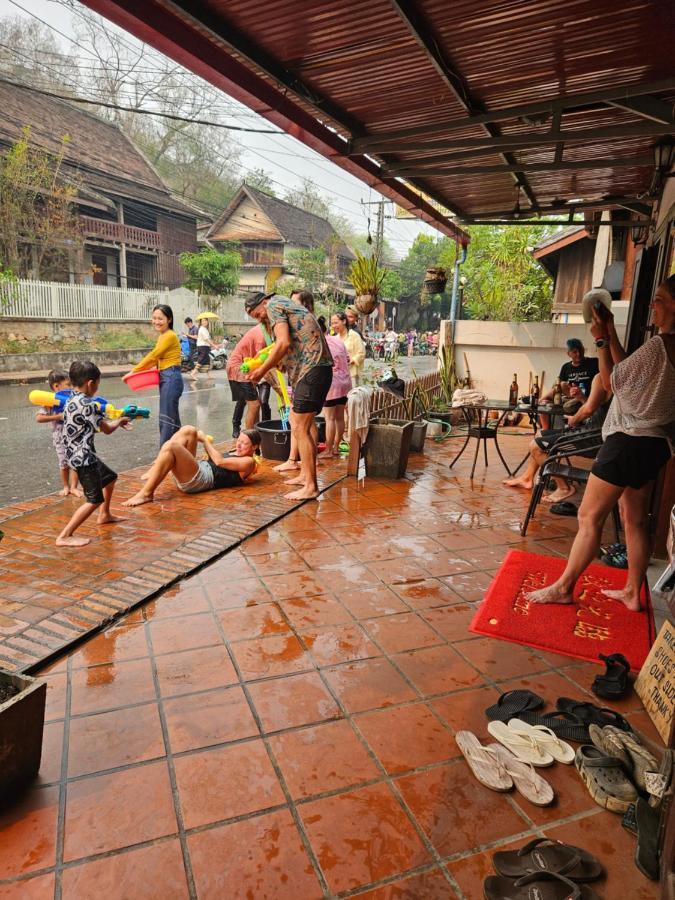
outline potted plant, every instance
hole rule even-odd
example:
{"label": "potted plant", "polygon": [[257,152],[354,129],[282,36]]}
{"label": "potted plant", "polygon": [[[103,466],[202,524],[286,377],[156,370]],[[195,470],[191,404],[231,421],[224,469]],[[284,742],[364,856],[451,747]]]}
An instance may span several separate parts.
{"label": "potted plant", "polygon": [[413,429],[410,444],[410,450],[416,452],[423,451],[428,425],[427,417],[428,413],[428,399],[425,391],[421,388],[413,369],[413,376],[415,380],[408,395],[403,397],[403,401],[406,417],[413,422]]}
{"label": "potted plant", "polygon": [[30,782],[37,774],[40,768],[47,687],[46,682],[0,670],[0,798],[4,799],[12,797]]}
{"label": "potted plant", "polygon": [[368,315],[376,309],[379,301],[379,294],[386,274],[386,270],[379,268],[377,256],[366,257],[356,250],[356,260],[350,265],[349,278],[355,289],[355,306],[361,314]]}
{"label": "potted plant", "polygon": [[442,267],[429,267],[426,271],[424,279],[424,288],[429,295],[444,293],[447,283],[447,277],[446,270]]}

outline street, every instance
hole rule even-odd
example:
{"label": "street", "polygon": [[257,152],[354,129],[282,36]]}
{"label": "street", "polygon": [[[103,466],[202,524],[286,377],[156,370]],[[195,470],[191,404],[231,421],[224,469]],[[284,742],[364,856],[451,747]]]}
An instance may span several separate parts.
{"label": "street", "polygon": [[[37,424],[34,417],[39,408],[30,405],[27,398],[32,389],[48,389],[45,384],[0,386],[0,444],[2,448],[3,467],[0,482],[0,507],[59,490],[61,485],[55,451],[51,445],[51,426]],[[151,409],[150,420],[136,420],[131,431],[119,431],[110,436],[100,435],[97,439],[97,451],[105,462],[118,472],[151,462],[159,448],[157,419],[159,395],[154,391],[131,393],[122,381],[117,377],[102,379],[99,395],[121,407],[131,402]],[[184,390],[180,407],[182,423],[195,425],[221,441],[231,437],[231,421],[234,405],[231,400],[229,387],[224,371],[213,373],[213,381],[208,381],[202,376],[196,385],[189,377],[184,377]],[[419,375],[435,370],[436,359],[428,356],[402,360],[396,366],[398,374],[407,378],[413,367]],[[387,367],[380,361],[366,360],[366,371],[369,375]]]}

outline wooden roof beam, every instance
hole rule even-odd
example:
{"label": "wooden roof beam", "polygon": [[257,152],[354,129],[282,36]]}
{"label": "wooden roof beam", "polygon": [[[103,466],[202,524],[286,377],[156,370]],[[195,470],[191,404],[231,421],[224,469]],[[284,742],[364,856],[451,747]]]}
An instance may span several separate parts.
{"label": "wooden roof beam", "polygon": [[659,123],[672,125],[675,121],[675,108],[672,103],[667,102],[650,95],[625,99],[613,101],[608,105],[632,112],[642,117]]}
{"label": "wooden roof beam", "polygon": [[[410,33],[429,59],[449,91],[468,113],[473,115],[484,113],[484,109],[471,95],[468,85],[458,70],[442,51],[433,35],[433,30],[420,11],[420,5],[412,0],[391,0],[393,7],[406,25]],[[538,201],[524,173],[505,169],[515,183],[524,193],[533,209],[538,208]],[[494,138],[500,135],[499,128],[491,122],[485,122],[480,126],[488,136]],[[511,154],[506,151],[499,154],[507,166],[517,162]]]}
{"label": "wooden roof beam", "polygon": [[439,122],[355,138],[353,142],[354,152],[395,152],[403,144],[411,142],[421,142],[440,133],[445,133],[491,122],[538,117],[544,121],[553,116],[556,109],[569,110],[580,107],[602,105],[617,101],[616,105],[620,105],[620,101],[675,90],[675,77],[659,81],[637,84],[620,85],[605,90],[564,95],[545,101],[508,107],[471,115],[450,121]]}
{"label": "wooden roof beam", "polygon": [[[624,207],[628,204],[640,203],[640,198],[609,195],[601,199],[570,203],[559,199],[547,205],[542,206],[539,212],[540,216],[560,213],[580,213],[585,210],[596,209],[607,209]],[[468,219],[475,221],[481,221],[483,217],[490,219],[502,219],[514,216],[513,210],[487,210],[483,212],[476,212],[457,220],[464,222]]]}
{"label": "wooden roof beam", "polygon": [[417,175],[436,178],[458,175],[487,174],[497,174],[514,171],[528,173],[569,170],[582,170],[604,168],[620,168],[642,166],[653,166],[654,161],[652,155],[642,155],[633,157],[574,160],[558,162],[554,161],[539,163],[517,163],[506,165],[457,165],[452,161],[427,167],[420,165],[410,164],[409,168],[389,173],[395,174],[399,177],[413,177]]}

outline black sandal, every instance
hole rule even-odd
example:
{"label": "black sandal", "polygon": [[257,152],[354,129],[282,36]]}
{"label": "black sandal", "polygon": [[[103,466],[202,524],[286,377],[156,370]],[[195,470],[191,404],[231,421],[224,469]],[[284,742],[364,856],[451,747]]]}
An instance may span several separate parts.
{"label": "black sandal", "polygon": [[603,867],[595,856],[582,848],[546,838],[535,838],[516,851],[499,851],[493,854],[492,860],[496,873],[515,880],[533,872],[552,872],[565,875],[570,880],[579,883],[592,882],[601,878],[604,873]]}
{"label": "black sandal", "polygon": [[531,900],[535,896],[541,900],[602,900],[596,892],[584,885],[576,884],[563,875],[551,872],[533,872],[515,881],[502,876],[489,876],[484,882],[483,887],[485,900]]}
{"label": "black sandal", "polygon": [[590,743],[589,727],[573,714],[558,710],[558,711],[541,714],[529,712],[522,713],[519,717],[529,725],[542,725],[551,729],[560,739],[582,743]]}
{"label": "black sandal", "polygon": [[629,686],[628,676],[630,672],[630,664],[624,655],[619,652],[606,656],[600,653],[599,658],[606,663],[606,674],[596,676],[591,687],[592,692],[603,699],[619,699],[625,695]]}
{"label": "black sandal", "polygon": [[507,722],[512,718],[522,718],[523,713],[541,708],[544,704],[543,698],[528,690],[511,690],[501,695],[496,703],[484,711],[489,720]]}
{"label": "black sandal", "polygon": [[556,709],[572,714],[585,725],[595,724],[601,727],[612,725],[625,731],[634,731],[626,719],[613,709],[599,707],[589,702],[584,702],[562,697],[556,701]]}

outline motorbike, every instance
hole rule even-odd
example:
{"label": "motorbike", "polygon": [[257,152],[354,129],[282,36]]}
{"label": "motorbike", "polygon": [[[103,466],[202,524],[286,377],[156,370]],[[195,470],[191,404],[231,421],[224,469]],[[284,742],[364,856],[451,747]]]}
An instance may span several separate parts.
{"label": "motorbike", "polygon": [[225,347],[220,347],[215,349],[211,349],[209,354],[210,358],[211,368],[215,370],[220,370],[224,368],[228,359],[227,351]]}

